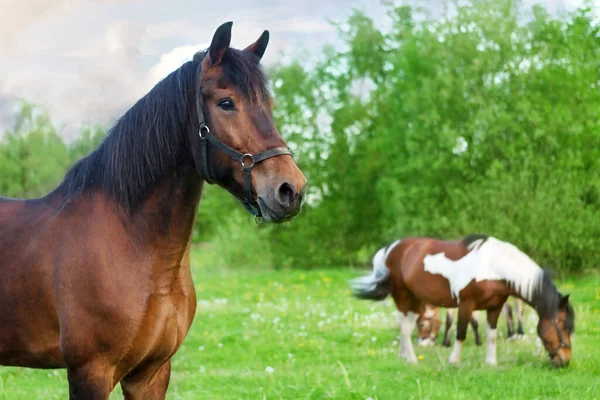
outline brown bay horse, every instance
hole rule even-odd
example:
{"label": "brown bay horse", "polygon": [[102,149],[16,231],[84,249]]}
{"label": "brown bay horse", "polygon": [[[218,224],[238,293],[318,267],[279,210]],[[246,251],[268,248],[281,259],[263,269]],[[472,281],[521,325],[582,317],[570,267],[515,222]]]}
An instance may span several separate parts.
{"label": "brown bay horse", "polygon": [[[424,304],[424,310],[419,316],[417,320],[417,330],[418,344],[421,346],[431,346],[435,344],[442,325],[439,316],[439,308],[430,304]],[[517,316],[517,330],[515,331],[514,327],[513,310],[508,300],[504,305],[503,312],[506,318],[507,332],[507,339],[520,338],[524,337],[523,322],[523,301],[518,298],[513,298],[515,309]],[[450,333],[455,317],[456,309],[448,308],[446,311],[446,317],[442,345],[446,347],[451,347]],[[479,332],[478,311],[474,310],[470,321],[475,337],[475,342],[478,346],[482,344]]]}
{"label": "brown bay horse", "polygon": [[474,310],[487,310],[487,349],[486,362],[493,365],[497,363],[496,353],[497,321],[508,296],[519,297],[535,309],[539,317],[537,332],[550,357],[551,362],[556,366],[567,366],[571,358],[571,335],[574,330],[574,312],[569,300],[569,295],[564,296],[558,292],[548,273],[512,244],[484,235],[471,235],[459,241],[444,241],[428,238],[407,238],[380,249],[373,258],[373,274],[352,280],[352,292],[358,298],[380,301],[391,295],[400,314],[401,338],[399,354],[410,362],[417,362],[411,342],[411,334],[418,317],[423,311],[426,303],[439,307],[458,308],[458,322],[455,344],[449,360],[453,364],[459,363],[468,325]]}
{"label": "brown bay horse", "polygon": [[200,53],[160,82],[117,121],[102,144],[68,171],[62,183],[44,198],[28,200],[0,198],[0,365],[36,368],[67,368],[70,399],[107,399],[113,388],[120,383],[126,399],[165,399],[170,375],[170,360],[184,340],[196,312],[196,297],[190,270],[190,238],[204,182],[215,183],[232,193],[256,216],[272,222],[288,221],[300,212],[307,183],[274,125],[272,114],[273,103],[259,63],[270,38],[266,30],[258,40],[243,50],[230,49],[231,22],[217,28],[208,51]]}

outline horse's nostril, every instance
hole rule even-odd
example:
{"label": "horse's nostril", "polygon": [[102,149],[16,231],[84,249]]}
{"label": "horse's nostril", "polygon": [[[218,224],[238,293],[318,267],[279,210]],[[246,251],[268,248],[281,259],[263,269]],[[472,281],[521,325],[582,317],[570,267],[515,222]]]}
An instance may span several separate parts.
{"label": "horse's nostril", "polygon": [[294,201],[296,193],[293,187],[289,183],[285,182],[279,187],[277,194],[277,199],[282,205],[287,206],[291,205]]}

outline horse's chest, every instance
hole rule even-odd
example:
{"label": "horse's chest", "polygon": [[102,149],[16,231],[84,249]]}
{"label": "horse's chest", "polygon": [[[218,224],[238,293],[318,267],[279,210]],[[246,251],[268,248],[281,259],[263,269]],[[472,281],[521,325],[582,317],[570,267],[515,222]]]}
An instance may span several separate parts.
{"label": "horse's chest", "polygon": [[174,287],[167,293],[159,291],[150,295],[143,321],[137,335],[137,345],[133,353],[137,353],[138,359],[148,358],[155,359],[169,359],[180,346],[189,330],[195,312],[196,300],[191,283],[185,287]]}

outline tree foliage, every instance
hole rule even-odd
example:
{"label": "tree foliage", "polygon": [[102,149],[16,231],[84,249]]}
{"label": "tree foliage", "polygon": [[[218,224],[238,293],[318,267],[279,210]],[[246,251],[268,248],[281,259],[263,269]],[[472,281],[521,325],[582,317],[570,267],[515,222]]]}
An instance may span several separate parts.
{"label": "tree foliage", "polygon": [[[195,241],[211,242],[221,254],[218,263],[243,264],[250,258],[277,267],[342,266],[370,261],[373,251],[389,241],[412,235],[455,239],[472,232],[484,232],[518,245],[535,259],[560,271],[578,271],[597,266],[600,231],[600,28],[586,7],[564,16],[551,15],[539,4],[524,19],[521,2],[514,0],[475,0],[440,18],[428,18],[418,7],[387,5],[392,29],[382,30],[366,14],[355,10],[345,23],[336,26],[343,46],[325,48],[317,65],[307,68],[299,61],[277,66],[272,70],[276,123],[310,182],[309,198],[302,215],[289,226],[255,227],[233,198],[216,187],[206,187],[194,234]],[[5,133],[0,144],[0,193],[10,196],[35,196],[44,194],[60,180],[67,166],[94,148],[105,134],[100,128],[87,129],[74,143],[64,144],[46,115],[25,103],[14,128]],[[239,244],[244,252],[232,249]]]}

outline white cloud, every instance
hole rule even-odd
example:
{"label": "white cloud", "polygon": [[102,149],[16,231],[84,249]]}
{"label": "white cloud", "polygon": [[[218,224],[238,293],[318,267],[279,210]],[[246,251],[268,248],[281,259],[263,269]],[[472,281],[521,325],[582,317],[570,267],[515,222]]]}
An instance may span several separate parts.
{"label": "white cloud", "polygon": [[154,83],[159,81],[186,62],[191,60],[194,54],[198,51],[206,48],[210,45],[206,43],[180,46],[160,56],[160,61],[149,69],[148,76],[149,82]]}
{"label": "white cloud", "polygon": [[[168,3],[168,14],[163,0],[2,0],[2,12],[0,16],[0,123],[0,130],[10,125],[11,101],[19,97],[45,106],[66,137],[75,135],[82,124],[90,122],[108,124],[148,91],[157,81],[192,57],[195,52],[207,48],[215,28],[223,21],[234,20],[232,47],[243,48],[256,40],[265,28],[271,31],[271,39],[263,63],[268,65],[280,60],[283,54],[302,54],[303,60],[318,55],[322,45],[335,40],[335,31],[326,18],[341,19],[351,11],[351,7],[363,7],[380,21],[385,13],[371,0],[307,0],[300,2],[293,0],[230,0],[224,8],[223,0],[176,0]],[[568,9],[581,4],[581,0],[546,0],[553,8],[565,3]]]}

